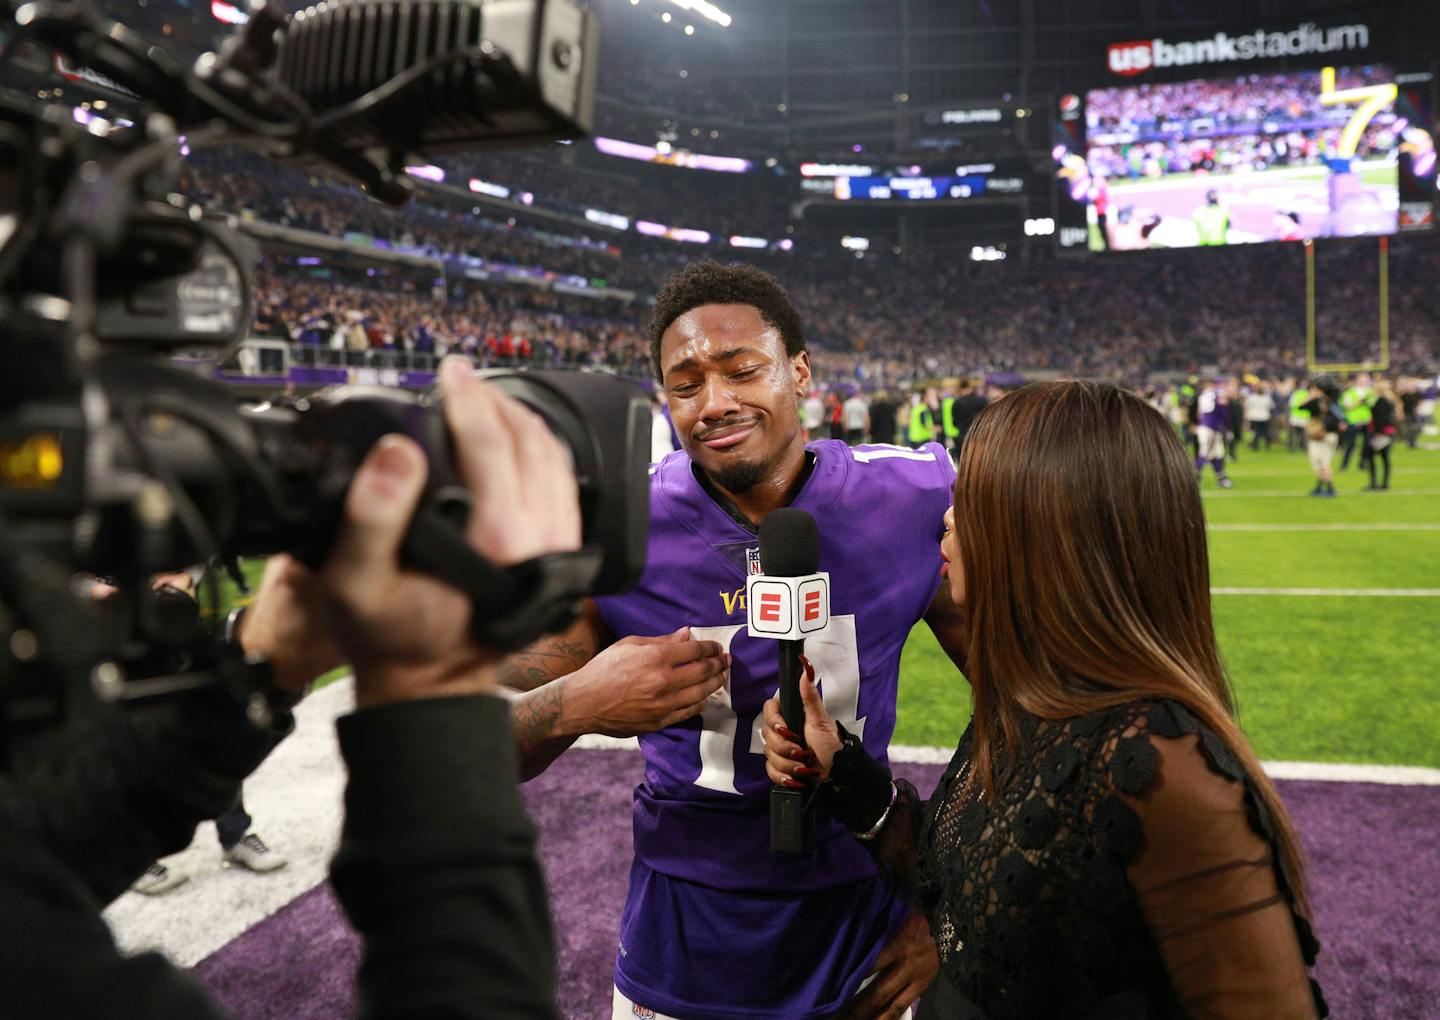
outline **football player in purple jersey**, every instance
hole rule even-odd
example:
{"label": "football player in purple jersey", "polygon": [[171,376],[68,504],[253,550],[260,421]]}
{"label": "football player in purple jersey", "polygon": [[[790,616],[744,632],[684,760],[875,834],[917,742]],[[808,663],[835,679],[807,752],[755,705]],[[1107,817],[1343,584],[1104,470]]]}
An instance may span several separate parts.
{"label": "football player in purple jersey", "polygon": [[820,823],[808,857],[771,852],[760,712],[779,682],[775,644],[747,637],[744,595],[747,573],[758,572],[758,524],[770,511],[791,505],[809,511],[819,526],[822,569],[831,576],[831,624],[806,642],[806,654],[825,678],[825,704],[882,761],[893,733],[901,649],[915,624],[924,619],[957,664],[963,660],[964,622],[940,581],[938,548],[955,472],[943,448],[934,442],[917,449],[826,440],[806,444],[799,411],[812,380],[800,319],[778,282],[755,268],[700,262],[678,273],[658,296],[651,329],[652,362],[683,447],[652,468],[651,534],[646,572],[633,592],[589,602],[578,624],[512,658],[505,682],[515,690],[514,727],[527,775],[534,775],[585,733],[640,737],[646,768],[634,800],[635,853],[616,962],[615,1017],[817,1020],[823,1017],[901,1017],[935,974],[938,962],[928,928],[861,846],[834,822]]}

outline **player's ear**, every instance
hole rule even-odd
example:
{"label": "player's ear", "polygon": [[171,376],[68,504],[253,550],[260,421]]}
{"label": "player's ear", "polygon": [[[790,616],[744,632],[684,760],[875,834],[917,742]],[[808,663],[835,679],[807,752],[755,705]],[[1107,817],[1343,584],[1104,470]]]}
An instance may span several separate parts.
{"label": "player's ear", "polygon": [[795,392],[800,399],[804,399],[809,392],[811,386],[812,374],[807,351],[802,350],[790,357],[793,372],[795,380]]}

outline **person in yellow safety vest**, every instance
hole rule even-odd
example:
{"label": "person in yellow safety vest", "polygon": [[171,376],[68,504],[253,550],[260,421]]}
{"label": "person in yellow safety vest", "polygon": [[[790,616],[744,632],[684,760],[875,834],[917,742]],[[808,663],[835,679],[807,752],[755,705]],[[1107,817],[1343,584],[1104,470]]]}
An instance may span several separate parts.
{"label": "person in yellow safety vest", "polygon": [[1203,246],[1214,246],[1226,244],[1228,239],[1229,214],[1220,204],[1218,192],[1212,189],[1206,192],[1206,204],[1196,209],[1192,217],[1196,228],[1198,237],[1197,244]]}
{"label": "person in yellow safety vest", "polygon": [[1289,427],[1287,437],[1287,450],[1291,452],[1303,451],[1306,446],[1306,427],[1310,418],[1310,412],[1303,407],[1310,401],[1310,391],[1304,381],[1298,381],[1288,399]]}
{"label": "person in yellow safety vest", "polygon": [[1347,470],[1358,441],[1361,451],[1359,462],[1361,469],[1367,467],[1369,451],[1366,436],[1372,415],[1371,408],[1375,400],[1371,377],[1363,373],[1352,378],[1350,386],[1341,393],[1340,402],[1348,427],[1341,437],[1342,458],[1340,471]]}
{"label": "person in yellow safety vest", "polygon": [[907,433],[907,440],[910,446],[917,449],[936,438],[937,431],[932,411],[919,392],[912,394],[909,411],[909,421]]}
{"label": "person in yellow safety vest", "polygon": [[948,394],[941,399],[941,423],[944,439],[944,444],[951,454],[952,458],[958,453],[958,440],[961,433],[955,420],[954,410],[956,399],[955,394]]}

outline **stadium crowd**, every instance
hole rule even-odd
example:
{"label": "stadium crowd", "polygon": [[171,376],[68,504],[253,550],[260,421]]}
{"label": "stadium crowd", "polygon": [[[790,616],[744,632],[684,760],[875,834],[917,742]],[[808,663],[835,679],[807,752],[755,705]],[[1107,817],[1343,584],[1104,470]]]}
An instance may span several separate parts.
{"label": "stadium crowd", "polygon": [[[1323,117],[1330,108],[1320,104],[1319,72],[1310,71],[1285,74],[1254,74],[1238,78],[1149,84],[1091,90],[1086,96],[1086,118],[1089,131],[1118,131],[1146,134],[1180,122],[1202,120],[1214,128],[1249,127],[1276,118],[1295,120]],[[1394,80],[1390,70],[1379,67],[1337,68],[1337,91]]]}
{"label": "stadium crowd", "polygon": [[[792,292],[806,320],[821,379],[875,389],[973,373],[1042,370],[1143,383],[1151,373],[1219,368],[1276,377],[1301,371],[1305,363],[1304,262],[1298,245],[1273,245],[1223,251],[1152,251],[1141,257],[1056,262],[981,264],[949,258],[914,264],[875,255],[861,260],[800,233],[793,253],[751,252],[745,258],[776,274]],[[395,351],[527,349],[544,362],[632,365],[646,375],[641,339],[648,295],[695,254],[734,258],[735,252],[603,232],[495,212],[445,191],[429,188],[402,210],[380,206],[340,183],[238,154],[207,154],[192,160],[185,182],[190,194],[209,207],[288,227],[453,260],[500,267],[542,285],[557,279],[630,291],[606,300],[566,298],[537,287],[498,282],[451,281],[447,298],[392,294],[361,279],[334,295],[292,272],[268,272],[263,285],[281,335],[316,348],[329,346],[340,320],[334,301],[366,323],[370,336],[393,336]],[[1374,241],[1336,242],[1321,246],[1316,309],[1317,358],[1334,364],[1375,361],[1380,323]],[[1400,371],[1425,371],[1436,358],[1440,319],[1423,296],[1440,267],[1440,245],[1420,237],[1392,241],[1390,259],[1390,362]],[[1234,288],[1236,278],[1265,279],[1268,287]],[[694,184],[702,172],[672,171],[671,176]]]}

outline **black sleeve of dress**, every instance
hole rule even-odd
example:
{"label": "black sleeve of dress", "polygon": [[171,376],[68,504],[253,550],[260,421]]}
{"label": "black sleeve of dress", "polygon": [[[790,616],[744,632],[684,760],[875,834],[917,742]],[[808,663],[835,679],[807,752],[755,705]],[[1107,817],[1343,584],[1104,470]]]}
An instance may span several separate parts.
{"label": "black sleeve of dress", "polygon": [[[1153,730],[1157,718],[1151,713],[1152,731],[1137,740],[1147,740],[1154,753],[1145,755],[1155,778],[1132,798],[1143,830],[1140,848],[1126,870],[1185,1014],[1194,1020],[1310,1020],[1325,1013],[1322,997],[1306,971],[1317,949],[1306,921],[1294,911],[1271,841],[1268,810],[1256,796],[1233,752],[1209,729],[1169,737]],[[1140,750],[1135,741],[1121,741],[1116,756]]]}
{"label": "black sleeve of dress", "polygon": [[164,704],[130,710],[115,718],[80,727],[56,741],[51,751],[21,774],[0,777],[0,830],[20,842],[56,857],[103,905],[118,895],[157,858],[181,850],[191,841],[197,823],[223,814],[234,802],[242,782],[294,726],[287,712],[270,729],[258,730],[247,721],[242,707],[222,691],[209,691]]}
{"label": "black sleeve of dress", "polygon": [[357,979],[359,1015],[369,1018],[430,1016],[542,1020],[555,1017],[555,951],[543,878],[535,853],[535,833],[524,812],[517,788],[518,770],[507,701],[493,696],[433,698],[363,710],[338,721],[340,746],[350,771],[341,848],[332,865],[332,880],[343,907],[365,941],[365,955]]}

